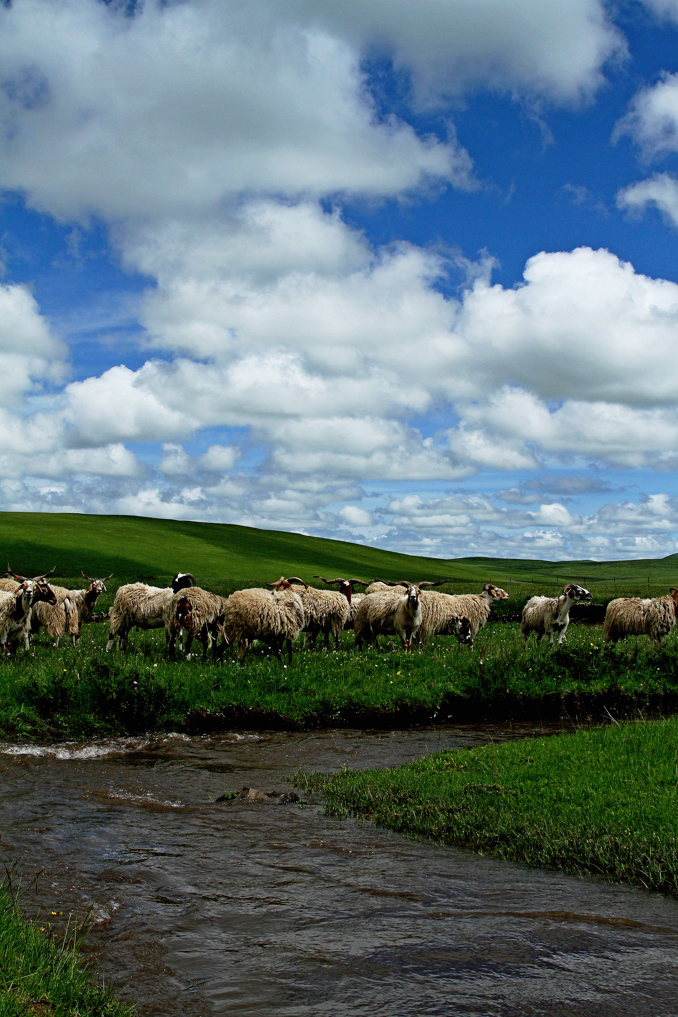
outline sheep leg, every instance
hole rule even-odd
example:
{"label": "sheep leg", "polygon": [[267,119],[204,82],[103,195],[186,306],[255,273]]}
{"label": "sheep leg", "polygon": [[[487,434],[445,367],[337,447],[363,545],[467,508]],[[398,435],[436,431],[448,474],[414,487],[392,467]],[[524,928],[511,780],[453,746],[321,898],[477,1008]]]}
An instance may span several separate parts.
{"label": "sheep leg", "polygon": [[292,640],[288,637],[286,640],[288,655],[288,664],[291,665],[292,663]]}
{"label": "sheep leg", "polygon": [[325,652],[329,652],[329,641],[330,633],[329,628],[326,628],[324,632],[324,648]]}

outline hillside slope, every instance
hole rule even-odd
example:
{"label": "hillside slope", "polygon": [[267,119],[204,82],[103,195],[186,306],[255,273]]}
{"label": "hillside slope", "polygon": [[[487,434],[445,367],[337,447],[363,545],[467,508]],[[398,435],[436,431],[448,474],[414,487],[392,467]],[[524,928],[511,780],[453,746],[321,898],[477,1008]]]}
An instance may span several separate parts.
{"label": "hillside slope", "polygon": [[375,577],[411,580],[453,578],[452,588],[467,588],[489,581],[526,591],[531,585],[550,592],[571,579],[589,585],[596,594],[665,592],[669,585],[678,585],[678,554],[664,559],[617,562],[560,562],[472,557],[447,560],[405,555],[346,542],[242,526],[163,520],[139,517],[40,513],[0,513],[0,565],[8,561],[15,571],[31,575],[56,566],[56,576],[78,577],[81,570],[98,577],[113,572],[115,583],[139,579],[165,582],[177,571],[192,571],[200,583],[224,589],[273,581],[282,574],[296,574],[309,581],[315,572],[329,577],[348,575],[367,580]]}

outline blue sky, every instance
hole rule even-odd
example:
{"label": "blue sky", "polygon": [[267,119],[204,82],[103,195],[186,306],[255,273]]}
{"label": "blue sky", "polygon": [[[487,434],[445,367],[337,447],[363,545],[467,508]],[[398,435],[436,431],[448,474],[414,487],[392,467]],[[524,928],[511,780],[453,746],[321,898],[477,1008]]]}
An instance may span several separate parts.
{"label": "blue sky", "polygon": [[396,2],[183,0],[134,4],[85,0],[14,0],[0,8],[0,265],[0,508],[125,513],[275,527],[445,557],[476,554],[558,558],[658,557],[678,551],[678,255],[678,0],[608,3],[589,0],[422,0],[416,5]]}

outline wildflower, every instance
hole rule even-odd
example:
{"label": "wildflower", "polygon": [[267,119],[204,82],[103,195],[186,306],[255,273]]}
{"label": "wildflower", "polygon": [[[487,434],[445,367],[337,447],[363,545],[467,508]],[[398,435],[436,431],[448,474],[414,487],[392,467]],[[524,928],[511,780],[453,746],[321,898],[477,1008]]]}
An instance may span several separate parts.
{"label": "wildflower", "polygon": [[133,685],[135,685],[135,686],[139,683],[136,681],[137,680],[133,681]]}

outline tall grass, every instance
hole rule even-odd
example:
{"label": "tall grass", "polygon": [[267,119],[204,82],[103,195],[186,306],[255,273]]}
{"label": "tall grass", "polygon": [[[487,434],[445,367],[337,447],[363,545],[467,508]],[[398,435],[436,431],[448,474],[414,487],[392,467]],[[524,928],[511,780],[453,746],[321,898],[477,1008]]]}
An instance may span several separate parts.
{"label": "tall grass", "polygon": [[396,769],[373,771],[343,771],[335,776],[297,774],[299,785],[323,791],[330,813],[367,816],[380,825],[500,857],[580,874],[595,874],[657,890],[678,893],[678,718],[651,722],[637,722],[546,738],[487,745],[481,748],[439,753]]}
{"label": "tall grass", "polygon": [[48,925],[24,917],[6,878],[0,886],[0,1017],[26,1017],[30,1015],[51,1015],[59,1017],[132,1017],[135,1010],[116,1001],[110,990],[96,985],[82,961],[81,948],[87,929],[72,926],[60,940],[51,931]]}
{"label": "tall grass", "polygon": [[602,629],[571,625],[566,644],[553,651],[544,643],[524,651],[517,624],[490,624],[478,635],[474,651],[458,647],[454,639],[440,638],[405,656],[394,638],[377,651],[354,652],[352,635],[345,632],[339,652],[324,653],[296,650],[289,668],[255,644],[240,662],[229,652],[222,663],[167,659],[163,632],[132,633],[130,651],[104,653],[107,625],[88,625],[77,649],[63,643],[55,650],[43,633],[30,653],[0,661],[0,730],[5,737],[41,739],[139,733],[151,730],[202,730],[235,726],[302,726],[350,723],[401,723],[433,719],[454,721],[542,716],[556,718],[563,712],[603,716],[603,703],[611,710],[675,709],[678,705],[678,647],[674,635],[657,649],[641,636],[607,650],[601,648]]}

